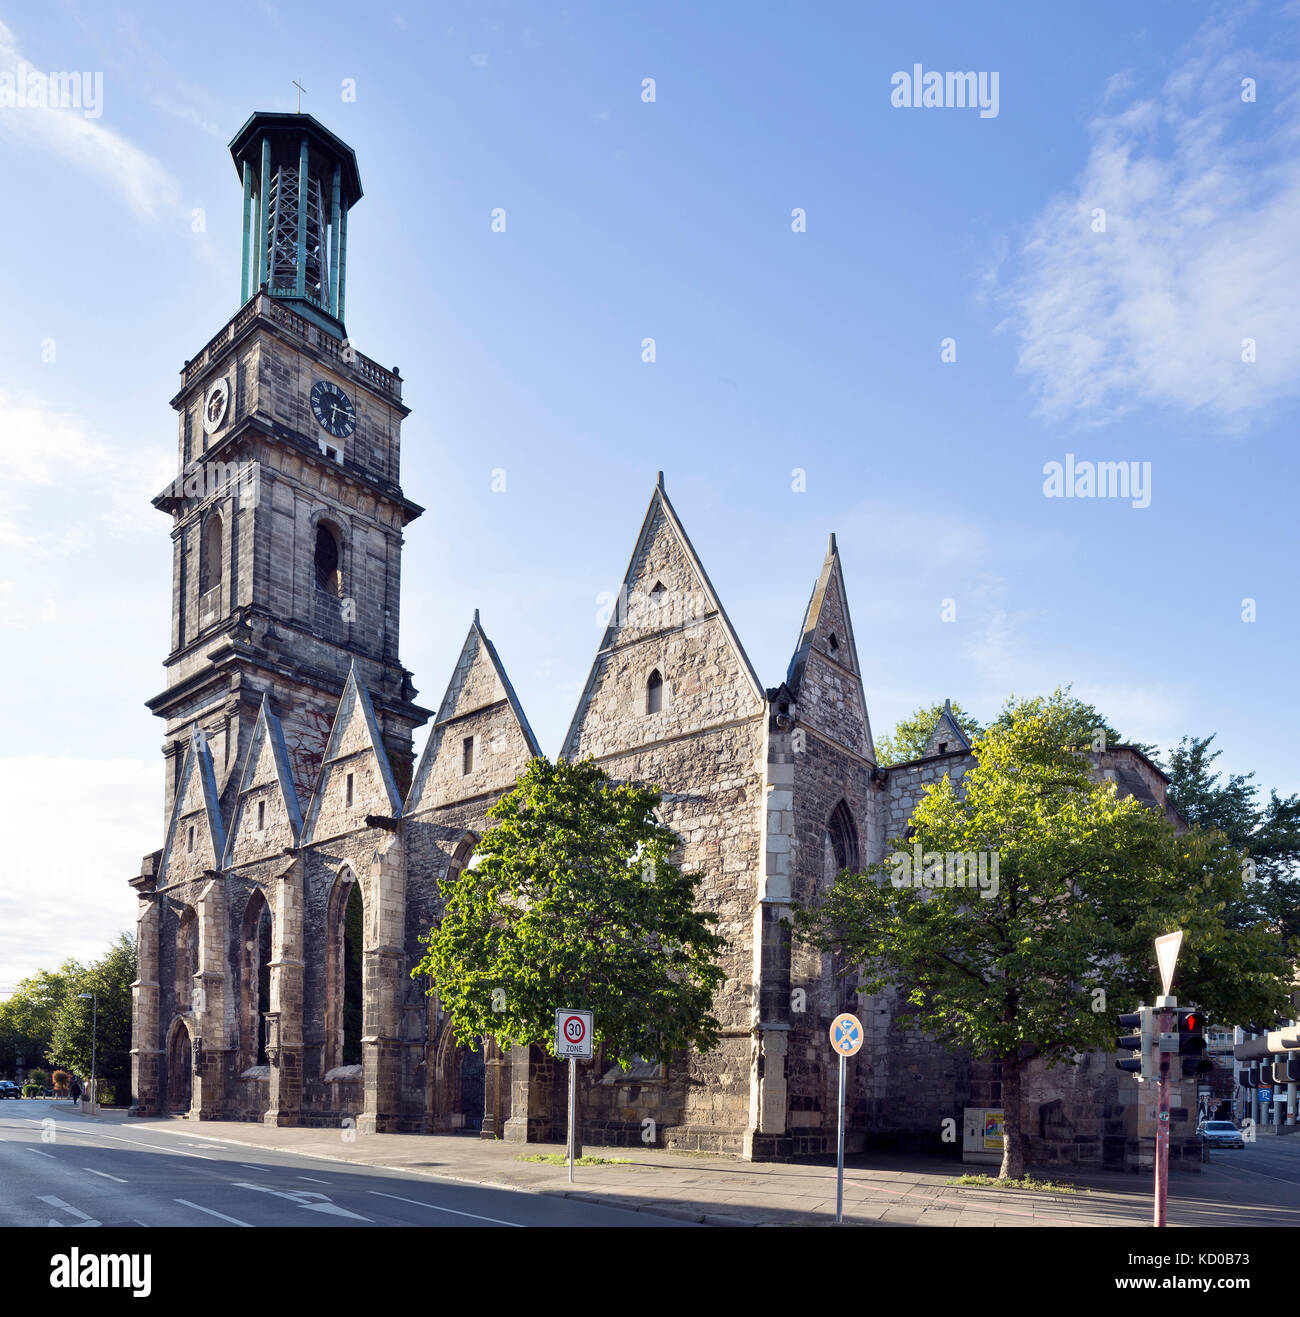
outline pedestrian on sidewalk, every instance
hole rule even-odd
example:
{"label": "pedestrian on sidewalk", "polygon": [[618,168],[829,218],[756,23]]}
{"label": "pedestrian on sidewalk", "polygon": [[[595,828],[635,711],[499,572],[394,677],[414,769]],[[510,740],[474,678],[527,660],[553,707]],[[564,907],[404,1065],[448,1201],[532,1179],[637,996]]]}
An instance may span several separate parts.
{"label": "pedestrian on sidewalk", "polygon": [[79,1081],[73,1076],[70,1086],[70,1096],[74,1105],[78,1104],[80,1100],[82,1090]]}

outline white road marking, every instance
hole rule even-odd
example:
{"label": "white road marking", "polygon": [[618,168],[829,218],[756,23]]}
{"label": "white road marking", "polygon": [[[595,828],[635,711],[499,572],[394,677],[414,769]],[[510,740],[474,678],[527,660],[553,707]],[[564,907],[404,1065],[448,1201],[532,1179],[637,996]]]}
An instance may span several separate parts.
{"label": "white road marking", "polygon": [[140,1147],[157,1152],[174,1152],[178,1155],[188,1156],[208,1160],[218,1160],[215,1158],[209,1157],[203,1154],[165,1147],[115,1135],[105,1134],[106,1138]]}
{"label": "white road marking", "polygon": [[42,1196],[38,1199],[50,1206],[60,1209],[77,1218],[81,1222],[93,1226],[100,1226],[99,1222],[57,1197],[51,1196]]}
{"label": "white road marking", "polygon": [[[286,1199],[305,1209],[338,1216],[343,1216],[370,1223],[370,1219],[334,1204],[325,1195],[312,1191],[278,1191],[265,1186],[237,1181],[235,1186],[266,1193]],[[320,1201],[306,1201],[314,1199]]]}
{"label": "white road marking", "polygon": [[376,1191],[367,1191],[375,1195],[424,1207],[438,1211],[485,1221],[495,1224],[523,1228],[521,1224],[442,1207],[418,1200],[414,1200]]}
{"label": "white road marking", "polygon": [[42,1155],[53,1158],[54,1155],[34,1148],[28,1148],[27,1150],[35,1153],[38,1155]]}
{"label": "white road marking", "polygon": [[213,1209],[203,1207],[187,1200],[177,1199],[173,1201],[228,1222],[234,1225],[251,1228],[250,1224],[224,1214]]}
{"label": "white road marking", "polygon": [[309,1182],[321,1184],[329,1184],[329,1181],[322,1180],[300,1175],[296,1178]]}
{"label": "white road marking", "polygon": [[243,1163],[239,1163],[240,1166],[247,1169],[252,1169],[261,1173],[270,1173],[268,1169],[259,1166]]}
{"label": "white road marking", "polygon": [[93,1168],[81,1168],[85,1171],[114,1181],[120,1184],[126,1184],[128,1181],[104,1172],[96,1170]]}

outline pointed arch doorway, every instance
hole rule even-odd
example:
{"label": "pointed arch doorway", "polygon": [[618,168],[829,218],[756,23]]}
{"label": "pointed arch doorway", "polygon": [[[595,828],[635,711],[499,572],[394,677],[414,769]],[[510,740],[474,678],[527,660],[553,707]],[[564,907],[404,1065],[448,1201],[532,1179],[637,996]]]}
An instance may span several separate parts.
{"label": "pointed arch doorway", "polygon": [[188,1026],[181,1020],[174,1029],[168,1051],[167,1090],[167,1110],[173,1114],[188,1114],[192,1099],[192,1046]]}

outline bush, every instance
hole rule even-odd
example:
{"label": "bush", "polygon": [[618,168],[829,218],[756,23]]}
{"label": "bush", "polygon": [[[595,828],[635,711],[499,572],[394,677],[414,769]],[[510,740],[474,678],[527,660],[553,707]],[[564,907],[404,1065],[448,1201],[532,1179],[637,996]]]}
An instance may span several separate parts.
{"label": "bush", "polygon": [[34,1098],[40,1095],[41,1089],[38,1085],[27,1083],[22,1087],[22,1093],[24,1098]]}
{"label": "bush", "polygon": [[114,1083],[101,1077],[98,1081],[98,1105],[111,1107],[116,1105],[116,1092]]}
{"label": "bush", "polygon": [[49,1072],[38,1068],[29,1071],[27,1076],[26,1083],[42,1089],[50,1085],[51,1079]]}
{"label": "bush", "polygon": [[51,1081],[56,1092],[66,1090],[69,1086],[71,1080],[71,1076],[67,1071],[61,1070],[55,1070],[51,1077]]}

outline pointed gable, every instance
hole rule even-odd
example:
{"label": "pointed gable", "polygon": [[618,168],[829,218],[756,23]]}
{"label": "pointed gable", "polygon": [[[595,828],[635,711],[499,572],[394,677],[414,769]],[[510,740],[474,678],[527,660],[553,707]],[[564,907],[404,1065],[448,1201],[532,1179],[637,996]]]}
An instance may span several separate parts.
{"label": "pointed gable", "polygon": [[483,630],[477,610],[421,757],[405,807],[406,815],[470,797],[509,789],[529,761],[542,753],[494,646]]}
{"label": "pointed gable", "polygon": [[192,733],[181,772],[159,872],[159,887],[191,878],[219,867],[225,848],[225,835],[219,808],[214,766],[206,738],[196,726]]}
{"label": "pointed gable", "polygon": [[297,845],[302,835],[303,822],[280,721],[270,710],[269,697],[264,696],[251,739],[238,791],[224,858],[225,867],[279,855],[285,847]]}
{"label": "pointed gable", "polygon": [[761,713],[765,707],[764,690],[666,493],[661,472],[621,586],[612,604],[609,622],[561,752],[568,758],[615,753],[633,745]]}
{"label": "pointed gable", "polygon": [[320,771],[302,830],[302,844],[362,828],[368,815],[396,818],[401,815],[401,802],[368,692],[358,680],[355,662],[349,673],[323,755]]}
{"label": "pointed gable", "polygon": [[970,752],[971,742],[955,719],[952,713],[950,700],[945,700],[944,708],[927,741],[922,757],[960,751]]}
{"label": "pointed gable", "polygon": [[834,534],[829,537],[827,552],[804,617],[799,641],[789,666],[786,683],[796,702],[800,720],[874,763],[875,756],[840,557]]}

